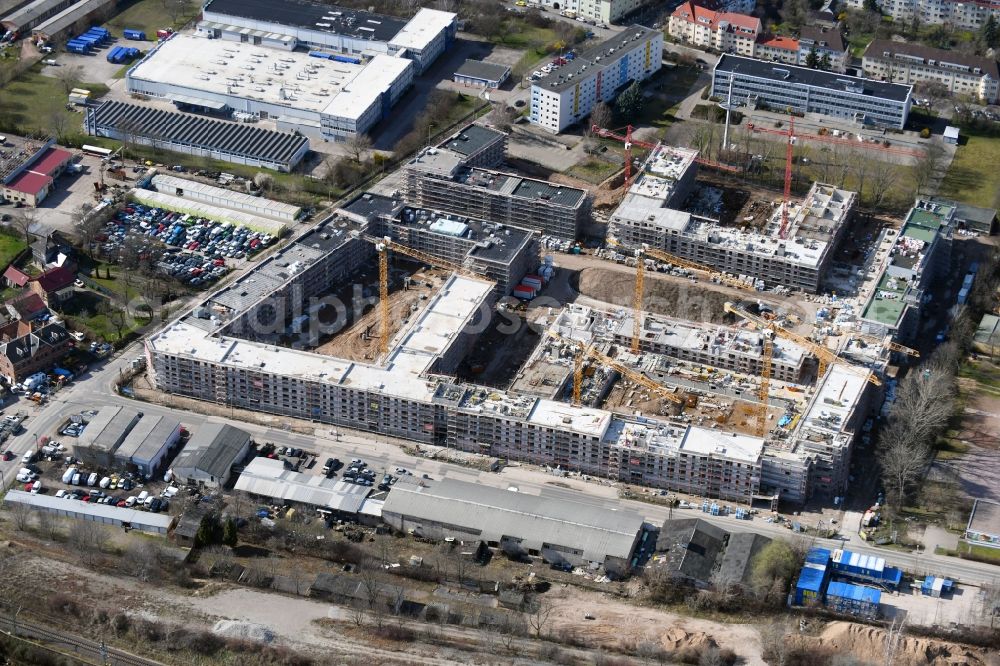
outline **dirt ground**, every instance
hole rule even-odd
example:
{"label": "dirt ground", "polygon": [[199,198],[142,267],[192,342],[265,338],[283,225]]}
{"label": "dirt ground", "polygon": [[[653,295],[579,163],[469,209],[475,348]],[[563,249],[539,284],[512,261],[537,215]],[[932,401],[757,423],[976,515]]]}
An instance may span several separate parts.
{"label": "dirt ground", "polygon": [[[360,362],[374,360],[377,354],[381,322],[380,307],[375,307],[370,309],[349,326],[315,349],[317,353]],[[389,299],[390,303],[389,332],[390,340],[411,318],[414,306],[421,307],[421,299],[425,300],[431,296],[446,273],[440,269],[430,268],[411,273],[413,280],[409,289],[403,289],[401,283],[396,290],[390,289]],[[429,281],[435,287],[427,287]]]}
{"label": "dirt ground", "polygon": [[[745,299],[748,293],[735,290],[700,279],[695,282],[685,279],[672,278],[654,273],[647,273],[644,283],[643,309],[650,312],[689,320],[716,323],[727,322],[723,305],[728,301]],[[610,265],[606,267],[587,267],[579,272],[576,288],[584,296],[607,303],[630,308],[634,286],[634,269]],[[804,320],[805,312],[790,302],[762,292],[754,295],[754,299],[769,303],[779,311],[795,315]]]}
{"label": "dirt ground", "polygon": [[845,622],[830,622],[817,637],[796,637],[802,642],[828,648],[841,655],[849,654],[866,663],[877,664],[889,663],[900,666],[984,666],[997,663],[982,651],[952,643],[905,636],[901,638],[892,654],[887,654],[887,631],[873,627]]}
{"label": "dirt ground", "polygon": [[[752,625],[738,624],[725,624],[701,619],[684,617],[655,609],[634,606],[607,596],[584,592],[568,586],[548,592],[553,605],[552,629],[557,632],[564,630],[582,630],[587,638],[624,646],[649,641],[671,650],[710,642],[722,648],[729,648],[743,659],[742,663],[748,666],[763,666],[759,633]],[[586,620],[585,615],[592,615],[594,620]]]}

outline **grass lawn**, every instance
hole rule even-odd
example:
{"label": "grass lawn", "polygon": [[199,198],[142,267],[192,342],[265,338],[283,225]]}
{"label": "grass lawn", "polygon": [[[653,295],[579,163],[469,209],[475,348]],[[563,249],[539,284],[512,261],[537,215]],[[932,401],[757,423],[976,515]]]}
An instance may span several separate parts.
{"label": "grass lawn", "polygon": [[594,184],[599,184],[621,168],[621,164],[614,164],[602,159],[595,157],[589,157],[584,160],[574,165],[564,173]]}
{"label": "grass lawn", "polygon": [[969,134],[963,130],[963,134],[966,138],[966,143],[958,147],[954,158],[942,183],[940,195],[972,205],[989,208],[996,207],[1000,201],[1000,171],[995,167],[1000,161],[1000,137],[994,137]]}
{"label": "grass lawn", "polygon": [[642,111],[632,124],[638,127],[650,126],[659,128],[660,137],[674,121],[679,102],[687,96],[698,77],[698,69],[691,67],[677,66],[671,67],[665,66],[643,87],[652,94],[644,96]]}
{"label": "grass lawn", "polygon": [[[40,72],[40,65],[35,65],[19,78],[3,88],[0,106],[0,122],[6,127],[15,127],[28,131],[42,131],[60,134],[71,134],[80,132],[78,127],[82,121],[82,114],[66,109],[67,95],[62,83],[55,78],[42,76]],[[80,82],[77,86],[91,91],[95,99],[104,96],[108,91],[107,86],[102,83]]]}
{"label": "grass lawn", "polygon": [[16,237],[5,235],[0,235],[0,265],[5,269],[18,254],[28,246],[25,243],[22,239]]}
{"label": "grass lawn", "polygon": [[191,3],[188,11],[179,15],[176,22],[172,21],[170,16],[165,9],[165,3],[160,0],[138,0],[128,4],[126,9],[114,17],[105,25],[117,36],[121,36],[121,31],[127,28],[141,30],[146,33],[147,39],[156,41],[156,30],[170,28],[179,29],[198,14],[201,3]]}

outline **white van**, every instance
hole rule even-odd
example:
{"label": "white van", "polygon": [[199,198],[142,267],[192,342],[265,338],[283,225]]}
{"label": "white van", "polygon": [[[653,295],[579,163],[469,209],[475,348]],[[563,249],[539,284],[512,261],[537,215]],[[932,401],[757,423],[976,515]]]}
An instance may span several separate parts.
{"label": "white van", "polygon": [[137,501],[137,499],[135,496],[131,496],[126,499],[125,506],[127,507],[131,507],[135,505]]}
{"label": "white van", "polygon": [[31,449],[27,450],[22,457],[22,464],[28,464],[32,462],[35,456],[35,451]]}
{"label": "white van", "polygon": [[138,503],[143,503],[149,498],[149,494],[148,491],[143,490],[145,491],[140,492],[136,499]]}
{"label": "white van", "polygon": [[105,476],[100,480],[99,487],[103,489],[105,489],[109,487],[111,481],[110,477]]}
{"label": "white van", "polygon": [[95,486],[98,482],[99,477],[96,473],[92,472],[87,479],[86,485],[91,486],[91,487]]}
{"label": "white van", "polygon": [[41,480],[35,480],[31,487],[31,494],[38,494],[42,487]]}
{"label": "white van", "polygon": [[74,467],[69,467],[64,473],[62,477],[62,483],[66,484],[70,484],[73,478],[78,472],[78,468]]}
{"label": "white van", "polygon": [[81,481],[84,480],[79,472],[74,472],[73,477],[72,475],[71,481],[72,485],[81,485]]}

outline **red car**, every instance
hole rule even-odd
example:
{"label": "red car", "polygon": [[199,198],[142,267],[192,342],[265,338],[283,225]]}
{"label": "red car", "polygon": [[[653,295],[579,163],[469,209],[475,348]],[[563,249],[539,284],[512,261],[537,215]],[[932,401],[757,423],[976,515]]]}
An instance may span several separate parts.
{"label": "red car", "polygon": [[14,457],[13,453],[8,450],[3,452],[2,457],[3,461],[9,461],[13,459]]}

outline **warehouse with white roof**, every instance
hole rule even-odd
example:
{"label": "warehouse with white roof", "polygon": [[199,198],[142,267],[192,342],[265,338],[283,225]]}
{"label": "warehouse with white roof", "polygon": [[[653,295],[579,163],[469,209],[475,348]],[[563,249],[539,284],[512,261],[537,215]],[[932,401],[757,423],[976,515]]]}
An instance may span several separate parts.
{"label": "warehouse with white roof", "polygon": [[291,51],[298,47],[327,50],[347,55],[367,57],[382,54],[405,58],[414,62],[418,73],[427,68],[453,41],[457,28],[457,14],[450,12],[422,8],[409,20],[362,10],[302,0],[212,0],[205,7],[197,29],[199,34],[210,38],[267,46]]}
{"label": "warehouse with white roof", "polygon": [[224,115],[236,112],[274,121],[277,130],[294,131],[315,138],[341,140],[355,133],[365,133],[381,120],[412,83],[415,67],[411,60],[379,54],[361,64],[311,57],[303,52],[288,52],[242,43],[176,34],[158,45],[126,72],[126,85],[129,93],[170,101],[182,109],[206,111]]}

